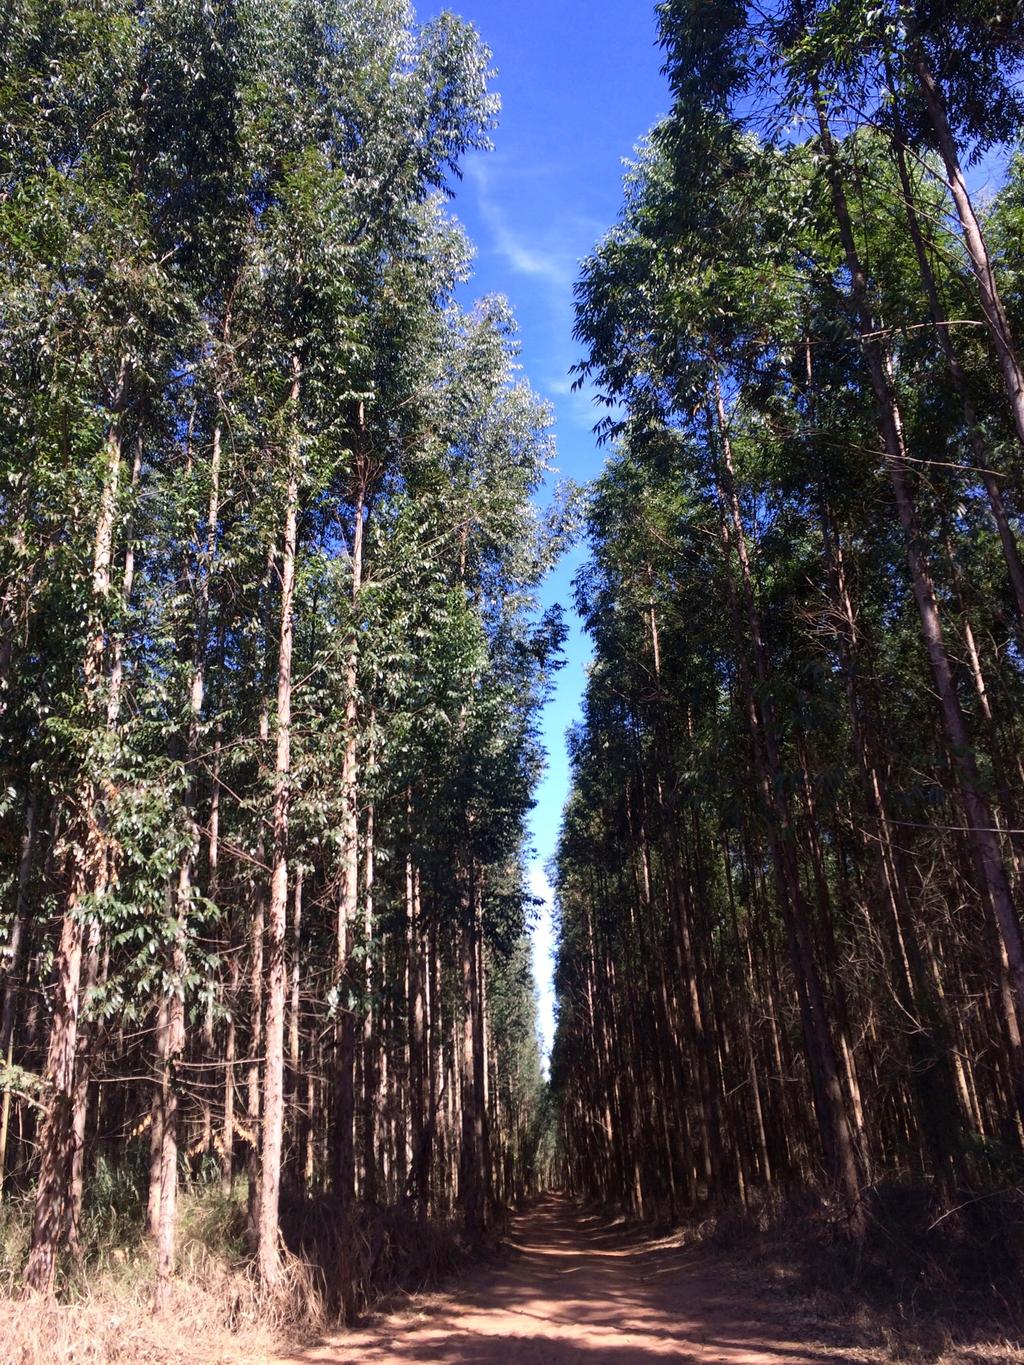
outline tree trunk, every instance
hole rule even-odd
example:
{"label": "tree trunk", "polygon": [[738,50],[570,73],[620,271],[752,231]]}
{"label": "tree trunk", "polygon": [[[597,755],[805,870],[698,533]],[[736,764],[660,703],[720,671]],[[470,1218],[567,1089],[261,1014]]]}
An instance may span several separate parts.
{"label": "tree trunk", "polygon": [[965,245],[977,283],[983,316],[996,350],[1019,441],[1024,445],[1024,379],[1009,322],[999,292],[992,260],[964,178],[954,137],[948,119],[943,96],[923,56],[919,55],[914,59],[914,71],[925,102],[946,171],[948,183],[961,225]]}
{"label": "tree trunk", "polygon": [[304,869],[301,864],[294,866],[293,883],[291,987],[288,1014],[288,1058],[289,1084],[288,1095],[290,1114],[289,1163],[294,1166],[298,1163],[300,1126],[302,1060],[301,1039],[302,1006],[301,999],[302,973],[302,928],[304,881]]}
{"label": "tree trunk", "polygon": [[[344,670],[345,730],[341,778],[342,813],[339,840],[341,848],[337,930],[337,979],[340,990],[346,985],[350,969],[351,940],[358,911],[358,795],[359,773],[358,737],[358,641],[357,616],[362,580],[364,532],[365,488],[361,469],[353,523],[350,597],[352,620]],[[354,1198],[354,1073],[355,1033],[353,1012],[345,999],[340,998],[336,1045],[336,1063],[334,1169],[334,1186],[346,1207]]]}
{"label": "tree trunk", "polygon": [[[72,1122],[83,953],[83,923],[78,911],[79,901],[97,885],[105,870],[106,842],[99,805],[102,797],[91,774],[82,774],[66,855],[67,893],[55,966],[56,986],[44,1078],[49,1102],[40,1138],[40,1161],[30,1250],[25,1272],[26,1286],[48,1295],[52,1293],[58,1246],[62,1236],[71,1181]],[[121,418],[127,374],[127,360],[121,363],[113,410],[115,415],[107,435],[103,484],[95,528],[91,585],[92,613],[83,661],[85,702],[94,715],[100,710],[106,631],[105,615],[109,595],[122,453]]]}
{"label": "tree trunk", "polygon": [[161,1137],[159,1170],[160,1182],[154,1310],[159,1313],[169,1308],[176,1255],[180,1090],[179,1066],[185,1045],[185,1016],[183,992],[184,956],[179,940],[172,946],[170,969],[171,977],[166,1005],[166,1040],[163,1048],[164,1068],[161,1090]]}
{"label": "tree trunk", "polygon": [[[0,1063],[13,1064],[15,1025],[19,992],[22,988],[28,936],[29,889],[34,858],[36,826],[39,801],[38,791],[34,787],[29,792],[25,814],[25,821],[19,857],[13,920],[4,966],[4,985],[0,1015]],[[0,1199],[3,1193],[10,1117],[11,1091],[5,1087],[0,1102]]]}
{"label": "tree trunk", "polygon": [[477,1016],[476,1005],[477,985],[476,920],[474,887],[472,871],[465,872],[467,884],[462,894],[461,960],[462,1014],[461,1058],[461,1138],[459,1168],[459,1198],[466,1234],[471,1239],[478,1239],[483,1233],[484,1219],[481,1162],[482,1154],[477,1118],[476,1050]]}
{"label": "tree trunk", "polygon": [[[362,1153],[363,1163],[362,1198],[366,1203],[375,1203],[378,1198],[378,1099],[377,1020],[374,1005],[375,980],[373,955],[377,947],[374,942],[373,895],[375,869],[374,862],[374,805],[368,802],[365,824],[364,893],[365,1011],[363,1021],[363,1040]],[[372,736],[373,719],[371,715],[370,726]]]}
{"label": "tree trunk", "polygon": [[1006,950],[1018,1011],[1024,1010],[1024,944],[991,811],[982,791],[977,762],[960,705],[945,644],[933,585],[922,548],[910,486],[901,419],[870,313],[867,279],[856,246],[844,186],[820,97],[815,98],[835,213],[851,278],[851,289],[867,367],[876,403],[877,419],[906,546],[910,574],[927,654],[940,703],[952,765],[958,780],[974,855]]}
{"label": "tree trunk", "polygon": [[296,433],[288,457],[288,477],[281,568],[281,608],[278,658],[275,779],[272,818],[273,858],[267,920],[268,941],[260,1203],[258,1231],[258,1258],[261,1281],[266,1289],[276,1290],[280,1284],[279,1208],[284,1119],[284,1039],[286,976],[285,948],[288,904],[288,826],[290,797],[292,660],[294,632],[294,598],[299,479],[298,408],[300,385],[300,363],[297,354],[292,358],[292,381],[289,405]]}

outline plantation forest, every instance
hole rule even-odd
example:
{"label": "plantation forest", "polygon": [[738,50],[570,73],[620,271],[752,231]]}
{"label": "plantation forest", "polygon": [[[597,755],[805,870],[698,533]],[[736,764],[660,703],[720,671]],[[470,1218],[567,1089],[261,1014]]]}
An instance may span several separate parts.
{"label": "plantation forest", "polygon": [[[552,405],[526,373],[513,306],[473,290],[473,247],[458,211],[467,160],[501,144],[499,76],[483,30],[452,13],[414,15],[406,0],[8,0],[0,30],[0,1362],[240,1359],[769,1362],[1024,1359],[1024,218],[1024,10],[990,0],[650,0],[665,110],[624,167],[619,214],[576,270],[572,384],[593,410],[588,481],[560,479]],[[553,856],[555,1035],[549,1059],[539,1031],[530,817],[546,762],[541,723],[563,668],[578,670],[579,716],[566,733],[571,781]],[[383,1295],[467,1284],[459,1310],[382,1339],[364,1322]],[[828,1320],[812,1331],[741,1287],[780,1257]],[[546,581],[575,546],[583,559],[562,605],[541,606]],[[565,654],[572,618],[585,627],[591,662]],[[689,1355],[696,1312],[720,1354]],[[328,1354],[290,1356],[312,1331]]]}

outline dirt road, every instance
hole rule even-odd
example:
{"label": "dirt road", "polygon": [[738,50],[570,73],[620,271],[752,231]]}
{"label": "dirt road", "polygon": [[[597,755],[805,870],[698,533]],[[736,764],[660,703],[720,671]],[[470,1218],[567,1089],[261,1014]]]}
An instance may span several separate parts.
{"label": "dirt road", "polygon": [[741,1272],[713,1261],[699,1248],[679,1249],[676,1238],[659,1241],[585,1213],[566,1202],[550,1196],[514,1220],[509,1257],[501,1264],[482,1267],[445,1295],[414,1301],[414,1310],[386,1318],[293,1356],[288,1365],[400,1365],[410,1362],[501,1362],[506,1365],[638,1365],[660,1361],[692,1362],[696,1365],[822,1365],[826,1362],[863,1362],[865,1355],[845,1346],[830,1332],[833,1345],[807,1344],[816,1334],[786,1300],[745,1283]]}

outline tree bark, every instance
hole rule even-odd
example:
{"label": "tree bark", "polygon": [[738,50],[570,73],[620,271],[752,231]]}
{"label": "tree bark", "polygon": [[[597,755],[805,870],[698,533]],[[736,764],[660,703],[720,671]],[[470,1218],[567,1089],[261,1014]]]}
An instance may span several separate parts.
{"label": "tree bark", "polygon": [[940,703],[952,765],[957,777],[974,854],[1006,951],[1019,1013],[1024,1007],[1024,944],[991,811],[982,791],[977,762],[957,693],[944,638],[932,580],[922,548],[908,473],[901,418],[870,312],[867,278],[857,249],[841,174],[820,95],[814,95],[837,223],[851,277],[851,291],[870,381],[875,398],[877,421],[905,542],[911,579],[927,654]]}
{"label": "tree bark", "polygon": [[[24,1279],[28,1287],[47,1295],[52,1294],[58,1247],[62,1236],[71,1182],[72,1122],[83,953],[83,922],[78,911],[79,901],[99,884],[106,866],[106,842],[100,807],[102,797],[91,774],[83,773],[66,848],[67,891],[55,967],[56,987],[44,1077],[49,1102],[40,1138],[40,1161],[30,1248]],[[104,655],[107,635],[105,618],[111,583],[111,571],[122,456],[122,415],[129,362],[122,360],[104,454],[104,474],[95,528],[91,585],[92,616],[83,659],[84,702],[94,716],[100,711]]]}
{"label": "tree bark", "polygon": [[[358,640],[357,617],[362,581],[366,489],[363,457],[359,457],[351,555],[351,581],[350,598],[352,617],[344,669],[345,729],[341,779],[342,811],[339,838],[341,849],[337,930],[337,982],[342,992],[350,971],[351,940],[358,911],[358,786],[359,782],[358,729]],[[354,1198],[354,1074],[355,1032],[353,1012],[344,998],[340,998],[336,1045],[334,1185],[346,1207]],[[362,412],[360,407],[360,433],[362,429]]]}
{"label": "tree bark", "polygon": [[460,937],[462,1004],[461,1062],[461,1136],[458,1191],[465,1232],[470,1239],[477,1239],[482,1235],[484,1224],[482,1177],[482,1146],[478,1123],[478,1105],[482,1097],[477,1095],[476,1048],[477,1022],[477,968],[475,899],[472,870],[466,869],[466,886],[462,893],[461,933]]}
{"label": "tree bark", "polygon": [[[375,979],[373,954],[378,950],[374,941],[373,892],[375,875],[374,806],[372,801],[367,804],[365,827],[364,874],[364,926],[365,975],[364,982],[366,1001],[363,1022],[362,1054],[363,1058],[362,1132],[363,1164],[362,1199],[371,1204],[378,1201],[378,1085],[379,1079],[377,1020],[374,1002]],[[370,722],[371,736],[374,722],[371,714]]]}
{"label": "tree bark", "polygon": [[915,74],[926,105],[946,172],[948,184],[961,225],[964,242],[977,283],[983,316],[997,353],[1018,438],[1024,446],[1024,378],[1007,315],[1000,296],[993,263],[965,181],[954,136],[950,126],[942,93],[923,56],[917,54],[913,63]]}
{"label": "tree bark", "polygon": [[[25,813],[25,820],[18,863],[14,912],[10,938],[5,955],[3,997],[0,1006],[0,1063],[13,1064],[15,1026],[19,992],[22,988],[27,951],[28,935],[29,890],[34,859],[39,793],[34,787],[29,790]],[[11,1091],[5,1086],[0,1104],[0,1199],[3,1193],[10,1119]]]}
{"label": "tree bark", "polygon": [[285,949],[288,903],[288,829],[290,800],[292,660],[294,636],[294,598],[298,505],[299,454],[298,443],[298,406],[300,390],[300,360],[296,354],[292,360],[292,382],[289,404],[296,434],[288,454],[288,474],[281,568],[281,604],[277,688],[275,781],[272,817],[273,858],[267,920],[267,974],[260,1203],[258,1233],[258,1257],[261,1280],[266,1290],[276,1290],[280,1285],[279,1211],[284,1119],[284,1040],[286,973]]}

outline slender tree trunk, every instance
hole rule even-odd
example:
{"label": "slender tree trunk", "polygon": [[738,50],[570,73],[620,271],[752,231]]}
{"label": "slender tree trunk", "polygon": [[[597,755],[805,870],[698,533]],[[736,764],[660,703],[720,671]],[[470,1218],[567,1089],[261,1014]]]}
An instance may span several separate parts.
{"label": "slender tree trunk", "polygon": [[1024,944],[991,811],[982,789],[975,755],[960,705],[946,648],[933,585],[923,552],[909,480],[901,419],[871,316],[867,280],[857,249],[842,178],[820,96],[815,99],[835,212],[847,262],[865,359],[876,402],[877,421],[906,546],[911,578],[929,662],[940,702],[952,764],[958,780],[974,854],[1006,950],[1018,1011],[1024,1008]]}
{"label": "slender tree trunk", "polygon": [[[67,891],[55,967],[56,987],[44,1077],[49,1102],[40,1139],[40,1161],[30,1250],[25,1272],[26,1286],[48,1295],[52,1293],[58,1247],[63,1233],[71,1180],[72,1122],[83,953],[83,922],[77,906],[103,876],[106,862],[106,842],[99,805],[101,797],[91,774],[83,774],[66,853]],[[106,635],[105,616],[109,597],[122,453],[121,417],[127,376],[127,361],[122,361],[111,423],[104,453],[104,477],[95,529],[91,586],[93,617],[83,659],[84,693],[87,705],[95,714],[100,708]]]}
{"label": "slender tree trunk", "polygon": [[[19,993],[23,985],[28,937],[29,890],[34,859],[36,827],[39,799],[38,791],[33,786],[28,795],[18,866],[13,920],[3,968],[4,987],[0,1009],[0,1062],[13,1063],[15,1027]],[[0,1102],[0,1199],[3,1193],[10,1117],[11,1091],[5,1087]]]}
{"label": "slender tree trunk", "polygon": [[[259,1149],[261,1126],[261,1097],[260,1074],[263,1045],[264,949],[267,882],[259,878],[254,889],[252,918],[249,928],[250,952],[249,975],[249,1052],[246,1071],[247,1119],[248,1130],[243,1135],[248,1145],[246,1164],[247,1174],[247,1214],[248,1230],[254,1242],[258,1242],[259,1228],[260,1181]],[[266,704],[261,709],[259,720],[260,753],[265,755],[269,741],[269,710]],[[264,862],[265,846],[261,821],[256,844],[257,862],[261,867]]]}
{"label": "slender tree trunk", "polygon": [[467,884],[462,896],[461,969],[462,1001],[461,1074],[461,1140],[459,1170],[459,1197],[466,1233],[472,1239],[478,1238],[483,1233],[484,1219],[482,1176],[482,1145],[478,1122],[478,1106],[482,1099],[477,1093],[476,1041],[477,1031],[477,965],[475,887],[472,869],[466,869]]}
{"label": "slender tree trunk", "polygon": [[155,1025],[156,1081],[151,1099],[150,1112],[149,1175],[146,1229],[155,1242],[159,1233],[161,1182],[161,1156],[163,1144],[162,1126],[164,1109],[161,1090],[165,1080],[165,1064],[167,1041],[167,999],[162,994],[157,1007]]}
{"label": "slender tree trunk", "polygon": [[294,867],[293,877],[291,986],[288,1012],[289,1102],[290,1114],[289,1163],[296,1167],[299,1161],[300,1138],[301,1083],[303,1064],[301,1041],[302,1013],[301,991],[302,987],[302,927],[304,884],[304,869],[300,863]]}
{"label": "slender tree trunk", "polygon": [[480,1201],[483,1220],[485,1227],[491,1216],[493,1198],[488,1086],[487,981],[484,951],[482,917],[483,888],[481,870],[476,879],[474,902],[474,941],[475,959],[473,975],[474,1001],[473,1035],[474,1101],[474,1143],[479,1155]]}
{"label": "slender tree trunk", "polygon": [[[97,1027],[95,1022],[87,1019],[80,1023],[72,1111],[72,1153],[68,1216],[68,1247],[77,1261],[81,1256],[80,1231],[85,1185],[85,1157],[92,1056],[97,1040]],[[85,956],[85,970],[82,988],[83,1000],[87,1000],[97,986],[100,968],[100,926],[94,919],[89,926]]]}
{"label": "slender tree trunk", "polygon": [[[160,1053],[163,1064],[160,1093],[159,1207],[157,1224],[156,1275],[154,1294],[154,1310],[163,1313],[170,1305],[176,1250],[181,1064],[185,1045],[184,975],[185,971],[184,927],[180,920],[175,923],[169,955],[166,997],[162,1017],[165,1027]],[[173,916],[181,903],[180,882],[176,894],[169,893],[169,913]]]}
{"label": "slender tree trunk", "polygon": [[[363,1024],[363,1079],[362,1126],[363,1168],[362,1197],[366,1203],[375,1203],[378,1198],[378,1097],[377,1020],[374,1005],[374,953],[379,949],[374,940],[373,894],[375,872],[374,805],[368,802],[365,825],[364,875],[364,934],[366,1003]],[[371,737],[374,723],[371,714],[370,723]]]}
{"label": "slender tree trunk", "polygon": [[[348,978],[351,941],[358,911],[359,862],[358,855],[359,718],[357,688],[359,648],[357,618],[362,583],[365,510],[365,483],[360,461],[358,493],[354,505],[350,601],[352,616],[343,680],[345,703],[345,731],[341,778],[342,813],[339,840],[341,848],[337,933],[337,976],[340,984]],[[346,1205],[354,1196],[354,1076],[355,1030],[352,1010],[342,1001],[338,1026],[335,1136],[335,1188]],[[363,423],[360,407],[360,431]]]}
{"label": "slender tree trunk", "polygon": [[993,263],[965,181],[954,136],[950,126],[942,93],[922,54],[914,59],[914,70],[937,141],[938,148],[946,170],[947,180],[961,225],[964,243],[977,283],[983,316],[996,350],[1019,441],[1024,445],[1024,378],[1007,315],[1000,296]]}
{"label": "slender tree trunk", "polygon": [[235,1098],[235,1078],[234,1073],[237,1043],[236,1030],[236,1015],[240,975],[237,957],[237,949],[232,936],[229,940],[229,953],[227,1017],[225,1029],[223,1096],[224,1112],[221,1145],[220,1179],[221,1193],[226,1198],[231,1196],[234,1182]]}
{"label": "slender tree trunk", "polygon": [[[416,874],[411,855],[406,855],[406,909],[407,921],[406,948],[408,967],[411,1088],[411,1141],[414,1165],[414,1187],[421,1216],[425,1214],[429,1188],[429,1157],[427,1143],[427,1125],[430,1120],[425,1114],[425,1071],[426,1063],[424,1038],[425,1016],[421,929],[417,912]],[[411,834],[411,800],[407,795],[407,830]]]}
{"label": "slender tree trunk", "polygon": [[292,357],[292,382],[289,404],[296,433],[288,457],[288,473],[281,567],[281,604],[277,688],[275,780],[272,819],[273,858],[267,920],[268,941],[262,1143],[261,1148],[261,1190],[258,1232],[258,1256],[261,1280],[266,1289],[275,1290],[280,1284],[279,1209],[284,1120],[284,1041],[286,974],[285,950],[288,903],[288,827],[290,802],[292,663],[294,633],[294,599],[299,480],[298,407],[300,388],[300,363],[298,355]]}
{"label": "slender tree trunk", "polygon": [[[335,1049],[333,1185],[347,1213],[355,1196],[354,1122],[355,1118],[355,1017],[344,993],[351,973],[351,949],[358,911],[359,845],[358,659],[359,655],[358,613],[362,583],[366,496],[364,461],[360,458],[353,524],[350,601],[352,614],[344,671],[345,729],[340,788],[342,811],[339,833],[340,855],[336,948],[336,978],[340,992]],[[344,1316],[350,1320],[355,1310],[351,1245],[347,1228],[342,1232],[341,1275]],[[363,436],[363,412],[360,404],[358,425],[360,440]]]}

